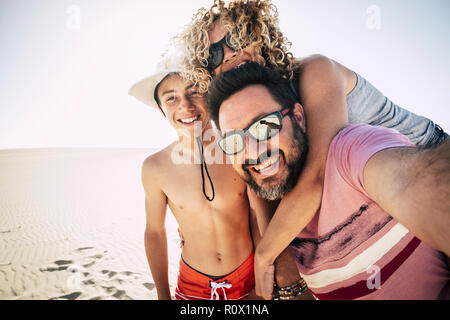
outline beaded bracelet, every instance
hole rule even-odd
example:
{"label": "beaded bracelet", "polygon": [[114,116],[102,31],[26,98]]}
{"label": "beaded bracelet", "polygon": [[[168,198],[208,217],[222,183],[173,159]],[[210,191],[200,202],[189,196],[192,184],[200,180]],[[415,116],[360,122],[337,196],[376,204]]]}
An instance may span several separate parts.
{"label": "beaded bracelet", "polygon": [[274,300],[289,300],[294,298],[299,295],[303,294],[307,289],[307,285],[304,279],[300,278],[297,282],[289,286],[279,288],[275,283],[274,296]]}

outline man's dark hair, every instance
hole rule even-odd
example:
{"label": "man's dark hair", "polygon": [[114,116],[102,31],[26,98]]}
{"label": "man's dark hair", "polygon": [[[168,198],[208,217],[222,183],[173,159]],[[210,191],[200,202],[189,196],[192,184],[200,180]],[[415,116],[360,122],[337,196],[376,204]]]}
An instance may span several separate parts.
{"label": "man's dark hair", "polygon": [[250,62],[229,71],[222,73],[212,81],[207,94],[207,102],[210,113],[213,120],[219,128],[219,111],[223,102],[231,96],[236,93],[251,85],[262,85],[267,88],[274,99],[284,108],[292,108],[299,100],[289,81],[281,76],[278,72],[262,66],[255,62]]}

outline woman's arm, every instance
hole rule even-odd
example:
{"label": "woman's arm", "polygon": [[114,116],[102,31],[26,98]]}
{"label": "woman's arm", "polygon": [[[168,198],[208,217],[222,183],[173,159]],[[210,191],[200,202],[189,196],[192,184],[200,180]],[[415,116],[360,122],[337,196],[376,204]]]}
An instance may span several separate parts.
{"label": "woman's arm", "polygon": [[267,228],[256,250],[255,261],[256,291],[266,296],[266,292],[259,292],[260,288],[268,288],[268,284],[263,284],[276,258],[289,244],[295,237],[311,220],[319,209],[322,195],[324,170],[329,146],[333,138],[347,123],[347,114],[346,95],[354,86],[356,80],[353,72],[325,57],[315,55],[304,60],[300,67],[299,87],[300,97],[306,116],[306,128],[310,146],[306,164],[304,169],[294,189],[283,198]]}

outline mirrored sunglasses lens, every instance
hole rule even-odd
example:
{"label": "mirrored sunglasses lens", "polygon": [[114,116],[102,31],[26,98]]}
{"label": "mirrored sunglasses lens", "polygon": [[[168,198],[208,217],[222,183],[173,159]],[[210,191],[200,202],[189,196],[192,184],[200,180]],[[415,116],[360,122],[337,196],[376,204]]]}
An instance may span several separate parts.
{"label": "mirrored sunglasses lens", "polygon": [[237,153],[243,150],[244,146],[244,143],[242,137],[238,134],[234,134],[227,136],[219,141],[219,145],[224,152],[229,155],[232,155]]}
{"label": "mirrored sunglasses lens", "polygon": [[221,46],[216,44],[212,46],[211,47],[209,50],[208,65],[208,69],[213,70],[219,66],[222,63],[223,59],[223,50]]}
{"label": "mirrored sunglasses lens", "polygon": [[276,115],[272,115],[261,119],[256,122],[248,129],[248,133],[255,139],[259,141],[264,141],[277,134],[281,128],[281,121]]}
{"label": "mirrored sunglasses lens", "polygon": [[232,38],[230,34],[227,34],[225,38],[225,42],[228,48],[229,48],[234,51],[236,51],[240,49],[239,43],[237,43],[237,41]]}

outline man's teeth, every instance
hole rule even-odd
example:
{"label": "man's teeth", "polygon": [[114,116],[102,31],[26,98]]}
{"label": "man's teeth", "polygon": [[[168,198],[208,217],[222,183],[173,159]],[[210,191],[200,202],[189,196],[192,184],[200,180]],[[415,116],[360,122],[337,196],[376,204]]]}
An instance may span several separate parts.
{"label": "man's teeth", "polygon": [[278,158],[274,158],[276,159],[271,159],[263,163],[253,167],[254,170],[258,172],[260,172],[269,167],[278,162]]}
{"label": "man's teeth", "polygon": [[193,117],[184,119],[180,119],[180,120],[182,123],[189,124],[196,120],[197,120],[198,116]]}

